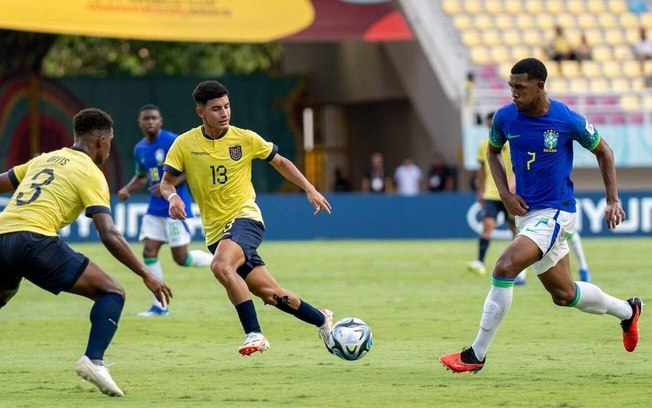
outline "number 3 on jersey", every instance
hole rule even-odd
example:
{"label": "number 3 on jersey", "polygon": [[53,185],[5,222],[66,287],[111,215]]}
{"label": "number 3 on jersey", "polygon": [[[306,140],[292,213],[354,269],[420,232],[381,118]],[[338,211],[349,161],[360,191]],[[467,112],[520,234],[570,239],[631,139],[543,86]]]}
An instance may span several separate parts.
{"label": "number 3 on jersey", "polygon": [[[20,206],[28,204],[36,200],[40,196],[41,192],[41,187],[45,185],[49,185],[54,179],[54,170],[47,168],[45,168],[32,177],[33,183],[31,183],[30,188],[34,190],[32,196],[28,199],[23,199],[25,192],[20,192],[16,197],[16,204]],[[48,176],[44,178],[40,175],[45,175]],[[40,179],[40,181],[36,180]]]}
{"label": "number 3 on jersey", "polygon": [[227,170],[226,166],[222,165],[218,165],[220,166],[210,166],[212,174],[212,178],[213,184],[219,183],[220,184],[224,184],[226,183],[228,179],[227,174]]}

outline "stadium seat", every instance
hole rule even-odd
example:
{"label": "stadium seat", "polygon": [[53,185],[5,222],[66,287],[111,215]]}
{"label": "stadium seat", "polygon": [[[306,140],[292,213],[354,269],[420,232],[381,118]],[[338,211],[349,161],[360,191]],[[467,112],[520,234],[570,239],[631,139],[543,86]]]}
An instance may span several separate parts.
{"label": "stadium seat", "polygon": [[626,92],[630,90],[631,83],[628,79],[619,77],[615,77],[617,78],[611,78],[611,89],[616,92]]}
{"label": "stadium seat", "polygon": [[617,13],[623,13],[628,12],[627,7],[626,1],[622,0],[608,0],[608,9],[610,12]]}
{"label": "stadium seat", "polygon": [[481,30],[482,36],[482,43],[486,45],[491,46],[498,45],[503,43],[501,33],[499,30],[493,29],[487,29]]}
{"label": "stadium seat", "polygon": [[648,12],[649,13],[644,13],[640,14],[640,26],[645,28],[647,29],[651,29],[652,27],[652,13]]}
{"label": "stadium seat", "polygon": [[633,13],[623,13],[618,16],[619,23],[622,28],[629,29],[634,29],[638,30],[640,23],[638,15]]}
{"label": "stadium seat", "polygon": [[484,8],[486,12],[493,14],[499,14],[503,12],[503,4],[501,0],[485,0],[484,3]]}
{"label": "stadium seat", "polygon": [[[584,1],[580,0],[566,0],[565,3],[565,7],[566,11],[577,14],[585,13],[586,10]],[[599,0],[592,0],[595,1],[601,1]]]}
{"label": "stadium seat", "polygon": [[543,41],[542,36],[540,30],[534,29],[522,30],[522,41],[524,45],[533,46],[545,47],[546,43]]}
{"label": "stadium seat", "polygon": [[594,13],[600,13],[604,12],[608,9],[604,0],[588,0],[586,3],[587,11]]}
{"label": "stadium seat", "polygon": [[581,36],[583,32],[581,29],[572,27],[571,27],[564,29],[564,33],[570,44],[579,44],[580,42]]}
{"label": "stadium seat", "polygon": [[548,77],[553,78],[560,77],[561,73],[559,64],[551,61],[551,62],[546,65],[548,73]]}
{"label": "stadium seat", "polygon": [[545,11],[552,14],[558,14],[564,12],[565,10],[564,2],[561,0],[549,0],[544,3],[546,4],[541,6],[544,8],[540,11]]}
{"label": "stadium seat", "polygon": [[503,30],[509,29],[513,29],[514,27],[514,20],[512,15],[508,14],[499,14],[494,16],[494,27]]}
{"label": "stadium seat", "polygon": [[569,92],[568,91],[569,89],[566,78],[555,78],[548,81],[547,82],[546,87],[552,94]]}
{"label": "stadium seat", "polygon": [[555,21],[554,17],[550,14],[546,13],[539,13],[541,14],[536,14],[534,18],[536,23],[536,27],[530,27],[535,29],[544,30],[551,30],[555,25]]}
{"label": "stadium seat", "polygon": [[589,44],[600,45],[598,44],[603,44],[604,42],[603,30],[598,28],[595,28],[591,29],[586,29],[584,33],[586,36],[589,43]]}
{"label": "stadium seat", "polygon": [[530,48],[526,46],[518,45],[520,46],[512,46],[511,49],[511,59],[515,61],[517,61],[524,58],[531,57]]}
{"label": "stadium seat", "polygon": [[581,61],[580,68],[583,76],[594,79],[599,77],[602,75],[601,68],[600,64],[598,62],[590,60],[585,61]]}
{"label": "stadium seat", "polygon": [[593,59],[596,61],[608,61],[612,60],[612,47],[604,45],[597,45],[593,47],[592,52]]}
{"label": "stadium seat", "polygon": [[461,1],[457,0],[444,0],[442,4],[442,9],[448,14],[456,14],[462,12]]}
{"label": "stadium seat", "polygon": [[619,45],[612,47],[613,54],[613,58],[618,61],[621,61],[634,59],[633,53],[631,47],[627,45]]}
{"label": "stadium seat", "polygon": [[569,82],[570,90],[574,92],[586,92],[590,89],[589,86],[589,82],[587,79],[580,77],[574,77],[569,79]]}
{"label": "stadium seat", "polygon": [[[524,2],[524,6],[525,12],[530,13],[541,13],[545,11],[545,6],[543,1],[541,0],[527,0]],[[556,0],[552,0],[547,3],[550,3]]]}
{"label": "stadium seat", "polygon": [[456,29],[462,31],[472,28],[474,26],[471,17],[467,14],[457,14],[453,16],[453,24]]}
{"label": "stadium seat", "polygon": [[609,82],[606,78],[600,77],[602,78],[591,78],[590,81],[590,89],[595,92],[604,92],[609,90]]}
{"label": "stadium seat", "polygon": [[493,16],[485,14],[476,14],[473,18],[473,25],[475,29],[483,30],[488,29],[494,29],[494,25]]}
{"label": "stadium seat", "polygon": [[487,47],[479,45],[476,45],[470,48],[470,54],[472,62],[476,64],[488,64],[494,61],[491,56]]}
{"label": "stadium seat", "polygon": [[646,79],[645,78],[641,76],[642,77],[632,78],[631,81],[631,85],[630,85],[632,90],[637,90],[639,91],[647,89]]}
{"label": "stadium seat", "polygon": [[626,43],[625,42],[623,30],[619,28],[612,29],[608,29],[604,30],[604,40],[607,45],[611,45],[613,46],[618,45]]}
{"label": "stadium seat", "polygon": [[463,0],[464,5],[463,7],[465,12],[473,14],[482,12],[482,1],[480,0]]}
{"label": "stadium seat", "polygon": [[[614,14],[610,13],[598,13],[597,16],[597,22],[599,27],[606,29],[620,27],[619,19]],[[595,1],[593,2],[589,2],[589,4],[596,3],[603,3],[599,1]]]}
{"label": "stadium seat", "polygon": [[634,60],[629,60],[627,61],[622,61],[622,70],[623,76],[630,78],[642,77],[641,65],[638,61]]}
{"label": "stadium seat", "polygon": [[481,44],[481,40],[479,32],[476,30],[465,30],[467,31],[462,32],[462,40],[464,44],[468,47],[474,47],[480,44]]}
{"label": "stadium seat", "polygon": [[532,16],[528,14],[518,14],[515,16],[515,27],[521,29],[532,29],[537,28],[537,24]]}
{"label": "stadium seat", "polygon": [[625,28],[624,31],[624,35],[626,44],[631,47],[634,44],[639,40],[640,36],[638,27],[634,28]]}
{"label": "stadium seat", "polygon": [[512,61],[509,47],[501,45],[497,45],[492,47],[491,48],[491,56],[494,61],[499,62],[503,62]]}
{"label": "stadium seat", "polygon": [[627,94],[620,97],[620,105],[623,110],[630,111],[638,110],[642,107],[642,102],[638,96],[633,94]]}
{"label": "stadium seat", "polygon": [[[598,26],[598,22],[594,14],[579,14],[577,17],[577,25],[581,28],[585,29],[590,28],[594,28]],[[580,3],[578,2],[570,2],[573,3]]]}
{"label": "stadium seat", "polygon": [[518,14],[523,14],[523,4],[521,0],[503,0],[503,3],[505,12],[520,15]]}
{"label": "stadium seat", "polygon": [[523,47],[523,42],[521,36],[521,31],[516,29],[507,29],[509,30],[504,30],[502,34],[503,42],[505,45],[514,46],[519,46]]}
{"label": "stadium seat", "polygon": [[652,60],[646,60],[645,62],[644,60],[643,67],[644,75],[647,76],[652,76]]}
{"label": "stadium seat", "polygon": [[602,70],[603,74],[607,77],[612,78],[620,77],[622,73],[621,69],[621,65],[619,62],[615,61],[603,61],[602,64]]}
{"label": "stadium seat", "polygon": [[561,61],[561,74],[566,77],[571,79],[580,75],[580,69],[578,61],[567,60],[563,60],[565,61]]}

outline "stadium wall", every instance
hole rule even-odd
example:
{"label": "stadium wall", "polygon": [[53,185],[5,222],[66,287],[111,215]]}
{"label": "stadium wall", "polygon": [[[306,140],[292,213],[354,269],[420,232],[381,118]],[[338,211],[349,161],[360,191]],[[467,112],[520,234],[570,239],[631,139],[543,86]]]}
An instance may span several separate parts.
{"label": "stadium wall", "polygon": [[[303,194],[265,194],[258,197],[257,201],[263,213],[267,227],[266,240],[364,239],[427,239],[476,238],[481,227],[479,219],[480,207],[475,201],[475,195],[470,193],[425,195],[416,197],[380,196],[357,194],[333,194],[326,196],[334,208],[331,215],[313,216],[313,211]],[[581,215],[576,229],[585,237],[628,236],[649,236],[652,232],[652,191],[632,193],[622,193],[620,197],[628,219],[613,232],[607,229],[603,219],[605,204],[604,195],[599,193],[578,194],[578,210]],[[116,197],[112,198],[113,215],[117,226],[131,242],[137,240],[141,218],[146,210],[148,197],[144,195],[135,195],[127,202],[119,202]],[[96,241],[98,237],[91,220],[82,215],[77,221],[61,231],[61,235],[69,242]],[[199,218],[187,222],[195,241],[202,241],[203,237]],[[497,239],[510,239],[511,235],[502,222],[493,236]],[[8,196],[0,196],[0,210],[8,201]]]}

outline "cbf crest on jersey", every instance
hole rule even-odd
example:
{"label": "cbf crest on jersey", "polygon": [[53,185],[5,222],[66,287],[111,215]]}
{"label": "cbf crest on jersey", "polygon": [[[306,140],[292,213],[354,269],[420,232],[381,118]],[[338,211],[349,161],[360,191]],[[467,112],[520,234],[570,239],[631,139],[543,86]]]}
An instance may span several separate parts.
{"label": "cbf crest on jersey", "polygon": [[242,156],[242,149],[241,145],[235,145],[230,147],[229,148],[229,153],[231,158],[235,161],[239,160]]}
{"label": "cbf crest on jersey", "polygon": [[157,165],[162,165],[165,159],[165,153],[163,149],[161,148],[160,148],[156,150],[154,155],[157,163]]}
{"label": "cbf crest on jersey", "polygon": [[546,130],[544,133],[544,152],[557,152],[556,148],[558,143],[559,134],[557,131],[550,129],[552,130]]}

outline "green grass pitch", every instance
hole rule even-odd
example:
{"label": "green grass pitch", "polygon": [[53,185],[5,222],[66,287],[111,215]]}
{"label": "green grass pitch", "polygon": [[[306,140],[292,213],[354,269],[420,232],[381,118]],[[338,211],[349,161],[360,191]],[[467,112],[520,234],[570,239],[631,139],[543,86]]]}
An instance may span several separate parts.
{"label": "green grass pitch", "polygon": [[[244,337],[238,319],[224,292],[209,270],[174,266],[168,248],[163,247],[160,257],[174,295],[169,318],[143,319],[135,315],[149,306],[150,298],[139,278],[113,259],[100,244],[74,245],[115,277],[126,287],[127,300],[118,331],[106,355],[114,378],[127,394],[122,399],[110,399],[76,376],[73,366],[86,347],[91,301],[67,294],[56,297],[24,281],[19,293],[0,313],[0,407],[66,406],[159,407],[417,407],[584,407],[645,406],[649,403],[652,370],[651,317],[643,313],[640,326],[642,340],[634,353],[624,352],[618,320],[610,316],[596,316],[554,306],[531,270],[527,285],[515,288],[513,305],[490,349],[485,367],[478,375],[456,375],[443,369],[436,357],[468,345],[474,340],[484,299],[489,287],[489,277],[478,277],[466,272],[465,266],[476,254],[476,240],[445,241],[361,241],[265,242],[260,251],[278,282],[315,306],[332,308],[336,320],[350,315],[364,319],[373,329],[374,344],[369,354],[357,362],[347,362],[327,353],[315,329],[255,299],[262,327],[271,344],[270,351],[244,358],[236,352]],[[637,295],[652,303],[650,238],[628,239],[584,239],[584,246],[595,282],[606,292],[622,299]],[[488,252],[489,267],[507,243],[494,241]]]}

